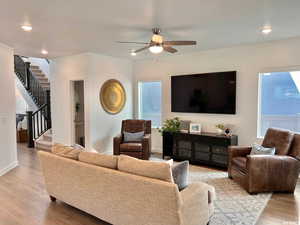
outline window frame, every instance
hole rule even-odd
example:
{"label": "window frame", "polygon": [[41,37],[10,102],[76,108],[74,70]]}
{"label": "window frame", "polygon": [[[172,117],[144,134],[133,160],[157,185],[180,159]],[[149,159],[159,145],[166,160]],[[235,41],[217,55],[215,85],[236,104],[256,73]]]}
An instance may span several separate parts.
{"label": "window frame", "polygon": [[266,68],[262,70],[260,71],[262,72],[258,72],[258,90],[257,109],[257,131],[256,135],[258,139],[263,139],[264,137],[261,133],[261,104],[262,88],[262,84],[261,79],[262,81],[262,75],[268,73],[274,73],[287,72],[300,71],[300,66],[292,66],[288,67],[272,68]]}
{"label": "window frame", "polygon": [[[142,106],[141,91],[140,84],[145,83],[159,82],[161,85],[161,113],[160,111],[161,117],[161,121],[162,119],[163,111],[163,107],[162,109],[163,103],[163,81],[161,80],[138,80],[137,83],[137,110],[138,116],[137,114],[138,119],[144,119],[142,118],[141,117],[141,104]],[[162,120],[161,122],[160,126],[154,126],[153,124],[151,125],[152,129],[154,129],[161,128],[162,126]]]}

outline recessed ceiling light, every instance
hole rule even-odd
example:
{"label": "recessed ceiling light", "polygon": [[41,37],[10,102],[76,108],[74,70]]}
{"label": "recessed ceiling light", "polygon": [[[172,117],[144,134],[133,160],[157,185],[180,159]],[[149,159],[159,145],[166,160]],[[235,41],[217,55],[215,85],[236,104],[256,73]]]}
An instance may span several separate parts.
{"label": "recessed ceiling light", "polygon": [[24,25],[21,27],[24,31],[28,31],[27,32],[32,30],[32,26],[28,25]]}
{"label": "recessed ceiling light", "polygon": [[136,56],[137,55],[135,51],[133,49],[131,52],[131,56]]}
{"label": "recessed ceiling light", "polygon": [[48,51],[44,49],[41,51],[42,54],[47,55],[48,53]]}
{"label": "recessed ceiling light", "polygon": [[270,26],[266,26],[261,29],[263,30],[261,30],[263,34],[268,34],[272,32],[272,27]]}

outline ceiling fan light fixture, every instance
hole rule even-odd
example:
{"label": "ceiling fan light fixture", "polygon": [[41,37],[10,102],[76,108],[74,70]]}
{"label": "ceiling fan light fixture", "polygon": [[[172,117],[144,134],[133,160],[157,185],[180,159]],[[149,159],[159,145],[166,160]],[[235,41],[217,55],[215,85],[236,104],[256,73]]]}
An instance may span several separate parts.
{"label": "ceiling fan light fixture", "polygon": [[153,35],[151,41],[152,39],[152,42],[160,44],[164,43],[163,42],[163,37],[161,35],[155,34]]}
{"label": "ceiling fan light fixture", "polygon": [[130,54],[132,55],[130,56],[136,56],[137,55],[135,51],[133,49]]}
{"label": "ceiling fan light fixture", "polygon": [[155,46],[151,46],[149,49],[150,52],[154,54],[158,54],[162,52],[163,51],[163,47],[160,45],[153,45]]}

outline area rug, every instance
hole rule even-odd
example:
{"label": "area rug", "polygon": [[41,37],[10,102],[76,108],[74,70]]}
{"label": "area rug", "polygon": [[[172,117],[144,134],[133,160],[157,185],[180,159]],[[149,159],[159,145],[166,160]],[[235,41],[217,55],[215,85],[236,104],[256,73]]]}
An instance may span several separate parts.
{"label": "area rug", "polygon": [[203,167],[195,166],[190,165],[190,182],[196,182],[200,181],[211,185],[215,187],[217,199],[214,203],[215,207],[215,212],[210,222],[210,225],[254,225],[257,221],[261,213],[262,212],[271,196],[271,194],[264,194],[250,195],[242,188],[232,180],[228,178],[227,172],[220,171]]}

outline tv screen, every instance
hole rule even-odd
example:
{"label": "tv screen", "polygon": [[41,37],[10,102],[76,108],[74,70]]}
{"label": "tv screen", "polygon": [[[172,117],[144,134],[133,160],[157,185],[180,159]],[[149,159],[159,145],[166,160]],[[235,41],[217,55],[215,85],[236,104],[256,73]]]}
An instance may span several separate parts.
{"label": "tv screen", "polygon": [[236,114],[236,71],[230,71],[228,72],[222,72],[199,74],[187,75],[171,76],[171,108],[172,112],[201,113],[224,114]]}

